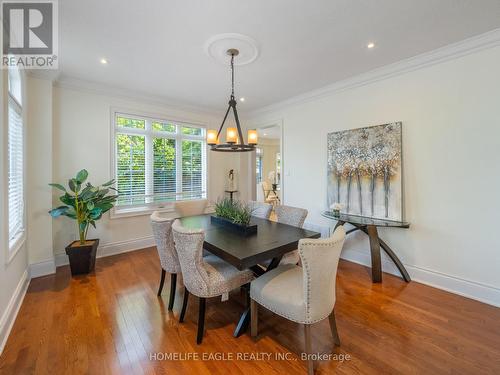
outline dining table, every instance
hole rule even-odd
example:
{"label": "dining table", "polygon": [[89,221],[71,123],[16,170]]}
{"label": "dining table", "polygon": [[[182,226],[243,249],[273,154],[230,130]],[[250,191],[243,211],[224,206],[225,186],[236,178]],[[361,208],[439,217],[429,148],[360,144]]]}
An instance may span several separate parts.
{"label": "dining table", "polygon": [[[210,214],[205,214],[180,218],[182,226],[192,229],[204,229],[205,235],[203,248],[213,254],[219,257],[240,270],[251,269],[257,277],[277,267],[285,254],[298,248],[298,241],[303,238],[320,238],[320,233],[289,225],[265,219],[252,216],[250,225],[257,225],[257,233],[246,235],[224,225],[212,222]],[[247,287],[247,301],[246,306],[240,317],[233,335],[238,338],[247,328],[250,320],[250,303],[249,291]],[[262,265],[271,261],[267,267]]]}

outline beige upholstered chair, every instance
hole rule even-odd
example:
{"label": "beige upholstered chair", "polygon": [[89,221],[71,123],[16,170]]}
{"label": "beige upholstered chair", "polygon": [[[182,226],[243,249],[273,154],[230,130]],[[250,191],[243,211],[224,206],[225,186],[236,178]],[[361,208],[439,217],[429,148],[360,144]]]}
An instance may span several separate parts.
{"label": "beige upholstered chair", "polygon": [[[281,205],[275,207],[275,211],[277,222],[293,226],[302,228],[305,220],[309,212],[306,209],[288,206]],[[299,257],[298,250],[295,250],[284,255],[279,265],[290,264],[296,265],[299,261]]]}
{"label": "beige upholstered chair", "polygon": [[[302,263],[302,267],[289,264],[280,266],[262,275],[251,283],[251,336],[257,336],[257,310],[259,304],[273,312],[292,321],[304,324],[306,353],[311,354],[311,344],[310,325],[329,317],[331,331],[336,345],[341,345],[337,330],[334,312],[335,298],[335,285],[338,263],[345,237],[345,231],[343,227],[338,227],[333,235],[326,239],[303,239],[299,241],[299,253]],[[314,370],[313,360],[308,359],[308,371],[311,375]]]}
{"label": "beige upholstered chair", "polygon": [[150,220],[154,236],[162,270],[160,284],[157,295],[160,296],[163,288],[166,272],[169,272],[171,276],[170,292],[168,310],[172,310],[175,297],[177,274],[181,272],[181,269],[174,244],[172,233],[172,227],[173,219],[170,219],[161,217],[159,212],[156,211],[150,216]]}
{"label": "beige upholstered chair", "polygon": [[261,202],[253,201],[248,201],[248,206],[251,208],[252,212],[252,216],[253,216],[265,219],[269,219],[273,207],[269,204]]}
{"label": "beige upholstered chair", "polygon": [[179,217],[183,217],[190,216],[200,215],[204,214],[208,203],[206,199],[200,200],[193,200],[179,201],[175,202],[175,211],[178,213]]}
{"label": "beige upholstered chair", "polygon": [[198,230],[193,230],[182,227],[180,221],[176,220],[172,226],[173,235],[182,271],[185,288],[185,292],[182,309],[179,321],[183,322],[188,301],[189,293],[193,294],[199,298],[199,313],[198,322],[197,343],[200,344],[203,338],[206,298],[224,295],[234,289],[239,288],[243,285],[248,284],[253,278],[253,274],[250,270],[240,271],[225,261],[214,255],[202,257],[202,249],[204,241],[204,232],[202,229]]}

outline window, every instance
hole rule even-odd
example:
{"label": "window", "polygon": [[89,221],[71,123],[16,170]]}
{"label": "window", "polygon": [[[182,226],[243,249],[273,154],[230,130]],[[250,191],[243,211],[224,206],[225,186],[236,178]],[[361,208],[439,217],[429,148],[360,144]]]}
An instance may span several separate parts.
{"label": "window", "polygon": [[22,102],[22,84],[20,72],[17,68],[10,68],[8,74],[8,136],[7,141],[8,157],[8,224],[9,250],[14,253],[24,236],[25,229],[24,178],[24,138]]}
{"label": "window", "polygon": [[261,183],[262,181],[263,167],[262,163],[263,159],[262,150],[261,148],[256,148],[256,183]]}
{"label": "window", "polygon": [[206,198],[206,152],[205,129],[199,126],[160,119],[120,113],[115,113],[114,120],[115,177],[120,196],[117,203],[118,208],[163,207],[177,200],[189,200]]}

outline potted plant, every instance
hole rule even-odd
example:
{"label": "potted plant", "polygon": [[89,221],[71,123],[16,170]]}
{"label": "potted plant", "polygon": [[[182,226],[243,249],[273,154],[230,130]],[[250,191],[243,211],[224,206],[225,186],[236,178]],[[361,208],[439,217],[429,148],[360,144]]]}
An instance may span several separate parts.
{"label": "potted plant", "polygon": [[79,239],[68,245],[65,249],[68,256],[72,275],[83,274],[89,273],[94,269],[97,249],[99,243],[99,239],[86,239],[90,225],[96,228],[96,221],[100,219],[104,213],[114,207],[118,195],[111,192],[117,190],[110,186],[114,185],[114,180],[109,181],[99,186],[94,186],[88,182],[83,186],[88,176],[87,170],[83,169],[77,173],[76,177],[68,181],[69,190],[60,184],[53,183],[49,185],[64,192],[59,198],[63,205],[53,209],[48,213],[54,218],[64,216],[76,220],[79,234]]}
{"label": "potted plant", "polygon": [[251,225],[250,223],[253,211],[250,206],[243,202],[242,202],[228,198],[224,198],[216,202],[215,207],[215,216],[211,216],[211,221],[246,235],[252,234],[257,232],[257,225]]}

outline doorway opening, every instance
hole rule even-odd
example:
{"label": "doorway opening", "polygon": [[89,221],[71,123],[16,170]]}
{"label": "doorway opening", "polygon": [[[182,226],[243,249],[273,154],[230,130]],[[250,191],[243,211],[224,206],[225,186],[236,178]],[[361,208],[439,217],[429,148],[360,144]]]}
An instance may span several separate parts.
{"label": "doorway opening", "polygon": [[255,154],[255,170],[254,179],[255,193],[254,200],[268,203],[274,206],[282,204],[283,200],[283,176],[282,153],[282,129],[281,125],[276,124],[257,128],[258,138],[259,139]]}

